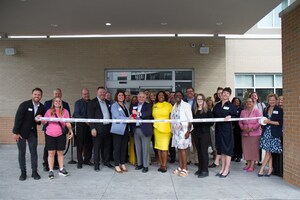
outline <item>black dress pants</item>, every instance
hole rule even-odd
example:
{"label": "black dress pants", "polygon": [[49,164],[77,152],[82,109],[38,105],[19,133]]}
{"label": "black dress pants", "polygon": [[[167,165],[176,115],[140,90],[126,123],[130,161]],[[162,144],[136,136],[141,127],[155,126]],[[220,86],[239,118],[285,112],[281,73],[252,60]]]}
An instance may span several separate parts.
{"label": "black dress pants", "polygon": [[[93,142],[91,132],[89,126],[85,123],[77,123],[76,126],[77,147],[77,154],[78,164],[82,165],[84,163],[89,163],[92,156]],[[83,157],[84,155],[84,159],[83,161]]]}
{"label": "black dress pants", "polygon": [[208,172],[208,164],[209,160],[208,149],[210,142],[210,133],[204,133],[200,134],[196,134],[198,135],[194,138],[197,138],[196,146],[197,150],[198,158],[199,162],[198,164],[198,168],[200,172]]}
{"label": "black dress pants", "polygon": [[101,134],[97,133],[96,137],[93,137],[94,156],[94,162],[95,166],[99,166],[100,164],[100,153],[104,164],[109,163],[110,159],[111,143],[111,135],[110,131],[111,125],[103,125],[103,130]]}
{"label": "black dress pants", "polygon": [[120,165],[125,164],[127,153],[127,149],[129,137],[129,133],[127,132],[126,131],[124,135],[121,135],[113,134],[113,141],[114,149],[113,153],[114,157],[114,162],[115,166],[120,166],[118,165],[122,164]]}
{"label": "black dress pants", "polygon": [[37,137],[36,137],[34,132],[32,131],[30,134],[28,139],[23,139],[25,138],[20,139],[17,144],[18,148],[18,159],[20,168],[22,173],[26,173],[26,140],[28,143],[29,149],[31,156],[31,165],[32,171],[37,171],[37,162],[38,158],[37,153]]}

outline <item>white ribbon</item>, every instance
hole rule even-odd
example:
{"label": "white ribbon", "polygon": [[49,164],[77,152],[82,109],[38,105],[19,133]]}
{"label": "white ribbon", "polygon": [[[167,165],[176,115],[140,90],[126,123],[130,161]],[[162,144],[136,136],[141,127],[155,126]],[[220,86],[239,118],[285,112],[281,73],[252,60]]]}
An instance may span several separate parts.
{"label": "white ribbon", "polygon": [[151,120],[131,119],[97,119],[77,118],[59,118],[53,117],[55,118],[45,117],[35,117],[36,121],[40,121],[59,122],[68,122],[87,123],[136,123],[145,123],[164,122],[176,123],[181,122],[223,122],[233,121],[252,120],[258,120],[262,118],[263,117],[240,118],[230,118],[229,120],[225,121],[225,118],[207,118],[188,120],[173,119],[163,120]]}

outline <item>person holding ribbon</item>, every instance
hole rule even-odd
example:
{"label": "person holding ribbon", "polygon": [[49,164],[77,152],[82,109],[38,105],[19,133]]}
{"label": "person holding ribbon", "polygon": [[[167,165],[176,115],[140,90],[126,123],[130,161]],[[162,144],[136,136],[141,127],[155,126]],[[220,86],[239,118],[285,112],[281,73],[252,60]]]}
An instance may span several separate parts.
{"label": "person holding ribbon", "polygon": [[[171,137],[171,127],[169,122],[154,122],[153,127],[154,127],[155,143],[155,147],[158,151],[159,164],[160,166],[158,170],[159,171],[163,173],[167,172],[167,164],[168,150],[169,144]],[[170,119],[170,115],[172,111],[172,105],[168,102],[167,101],[167,96],[165,92],[163,91],[159,91],[156,96],[156,102],[158,102],[153,105],[152,112],[153,118],[156,120],[165,120]]]}
{"label": "person holding ribbon", "polygon": [[267,100],[268,98],[268,102],[269,106],[265,108],[263,112],[263,115],[266,119],[262,123],[266,124],[263,128],[263,132],[260,144],[260,147],[266,151],[266,155],[265,156],[261,167],[259,171],[258,176],[261,177],[263,176],[266,165],[268,164],[268,173],[264,176],[271,176],[272,172],[273,172],[272,161],[272,153],[282,154],[282,147],[281,138],[283,134],[283,110],[279,107],[275,104],[277,104],[278,96],[275,94],[269,94]]}
{"label": "person holding ribbon", "polygon": [[[247,165],[242,169],[247,171],[248,172],[253,172],[254,168],[255,161],[259,161],[259,147],[261,135],[261,127],[257,119],[252,119],[254,120],[243,120],[239,121],[239,125],[242,131],[242,146],[243,150],[244,158],[247,162]],[[254,107],[254,103],[253,99],[247,97],[246,102],[246,107],[241,113],[240,117],[243,118],[257,117],[261,117],[262,115],[258,109]]]}
{"label": "person holding ribbon", "polygon": [[[66,142],[66,135],[64,135],[64,131],[65,127],[68,129],[68,133],[67,138],[70,139],[73,137],[73,132],[72,127],[70,123],[62,122],[50,122],[42,121],[42,123],[46,125],[45,134],[46,138],[45,136],[46,145],[48,152],[49,175],[49,179],[53,179],[54,177],[53,166],[54,168],[54,157],[57,152],[58,157],[59,171],[59,175],[64,176],[68,176],[69,174],[64,167],[64,153]],[[67,109],[63,108],[62,101],[60,97],[57,97],[53,99],[53,100],[51,108],[47,110],[44,116],[46,117],[61,118],[70,118],[70,115]]]}
{"label": "person holding ribbon", "polygon": [[223,89],[222,93],[222,97],[220,102],[216,104],[213,111],[214,117],[219,118],[224,118],[224,122],[222,122],[216,123],[216,143],[218,154],[221,154],[222,166],[221,171],[215,175],[221,178],[226,178],[230,172],[231,157],[234,155],[233,148],[233,140],[232,123],[228,120],[232,118],[233,117],[237,117],[237,113],[236,108],[229,100],[229,98],[231,94],[231,88],[227,87]]}
{"label": "person holding ribbon", "polygon": [[187,160],[187,154],[188,156],[187,149],[192,146],[191,137],[191,132],[193,129],[192,122],[191,122],[193,118],[191,107],[189,103],[183,101],[183,94],[181,91],[177,91],[176,93],[175,91],[175,98],[176,102],[173,107],[171,115],[171,119],[180,120],[179,122],[172,122],[172,131],[173,135],[172,142],[172,147],[174,147],[178,149],[179,166],[174,172],[174,174],[184,177],[188,175]]}

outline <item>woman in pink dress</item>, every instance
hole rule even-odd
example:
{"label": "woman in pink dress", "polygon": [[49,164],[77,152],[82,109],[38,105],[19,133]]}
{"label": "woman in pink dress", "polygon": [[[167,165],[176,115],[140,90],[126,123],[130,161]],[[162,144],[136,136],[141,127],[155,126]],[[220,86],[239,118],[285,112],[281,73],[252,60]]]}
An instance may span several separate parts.
{"label": "woman in pink dress", "polygon": [[[259,153],[261,133],[261,126],[256,118],[252,120],[245,120],[239,121],[239,124],[242,131],[242,146],[243,150],[244,158],[247,162],[247,167],[246,165],[243,169],[247,171],[248,172],[253,172],[254,168],[255,161],[259,161]],[[249,98],[246,101],[246,107],[241,113],[240,117],[243,118],[257,117],[261,117],[262,115],[258,109],[254,107],[254,104],[253,99]]]}

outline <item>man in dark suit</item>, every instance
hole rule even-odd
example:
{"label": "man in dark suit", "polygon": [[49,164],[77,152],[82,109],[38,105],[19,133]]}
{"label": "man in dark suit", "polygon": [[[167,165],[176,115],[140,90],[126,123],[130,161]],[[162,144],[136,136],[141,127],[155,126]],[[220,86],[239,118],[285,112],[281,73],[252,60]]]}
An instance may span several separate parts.
{"label": "man in dark suit", "polygon": [[[142,172],[144,173],[148,172],[149,160],[149,154],[151,137],[153,133],[153,124],[151,123],[137,123],[132,125],[133,130],[134,134],[135,147],[136,149],[137,163],[136,170],[139,170],[143,168]],[[152,119],[152,108],[151,104],[146,102],[146,95],[143,91],[138,94],[138,104],[133,106],[132,114],[134,118],[141,119]]]}
{"label": "man in dark suit", "polygon": [[[62,90],[60,88],[56,88],[53,92],[53,99],[50,99],[50,100],[45,101],[44,107],[45,105],[45,111],[46,111],[51,108],[52,104],[52,100],[57,97],[62,98]],[[43,157],[44,163],[43,162],[44,171],[49,171],[48,162],[48,149],[47,151],[46,146],[45,144]],[[63,108],[67,109],[69,113],[70,116],[71,114],[69,104],[67,102],[63,101]],[[54,169],[58,169],[59,168],[58,166],[57,153],[55,156]],[[43,128],[44,132],[45,130],[45,125]]]}
{"label": "man in dark suit", "polygon": [[[110,153],[112,146],[111,141],[111,133],[110,135],[111,124],[109,123],[103,122],[105,123],[90,123],[90,127],[91,135],[93,136],[94,158],[94,170],[98,172],[99,170],[100,172],[100,152],[101,150],[101,155],[104,165],[110,168],[114,168],[113,167],[110,163]],[[97,92],[97,97],[90,101],[88,105],[88,118],[97,119],[111,119],[111,115],[110,106],[109,102],[105,99],[106,91],[104,87],[98,87]]]}
{"label": "man in dark suit", "polygon": [[[89,165],[91,164],[90,160],[92,155],[92,150],[93,146],[92,137],[90,131],[89,125],[86,123],[76,123],[77,148],[77,160],[78,158],[77,168],[82,168],[82,165],[85,164]],[[76,118],[88,118],[87,112],[88,106],[88,104],[90,100],[89,91],[87,88],[83,88],[81,92],[81,96],[83,97],[75,102],[73,117]],[[83,157],[83,153],[84,155],[84,160]]]}
{"label": "man in dark suit", "polygon": [[37,136],[37,124],[41,123],[35,121],[35,117],[42,116],[45,114],[45,110],[44,105],[40,103],[41,98],[43,93],[40,88],[34,88],[32,91],[32,99],[21,103],[16,113],[14,126],[13,129],[13,137],[17,143],[18,149],[18,157],[19,165],[21,170],[21,174],[19,178],[20,181],[24,181],[27,177],[26,172],[26,141],[28,142],[31,158],[32,177],[36,180],[40,179],[40,176],[37,171],[37,162],[38,158],[37,153],[37,145],[38,141]]}

